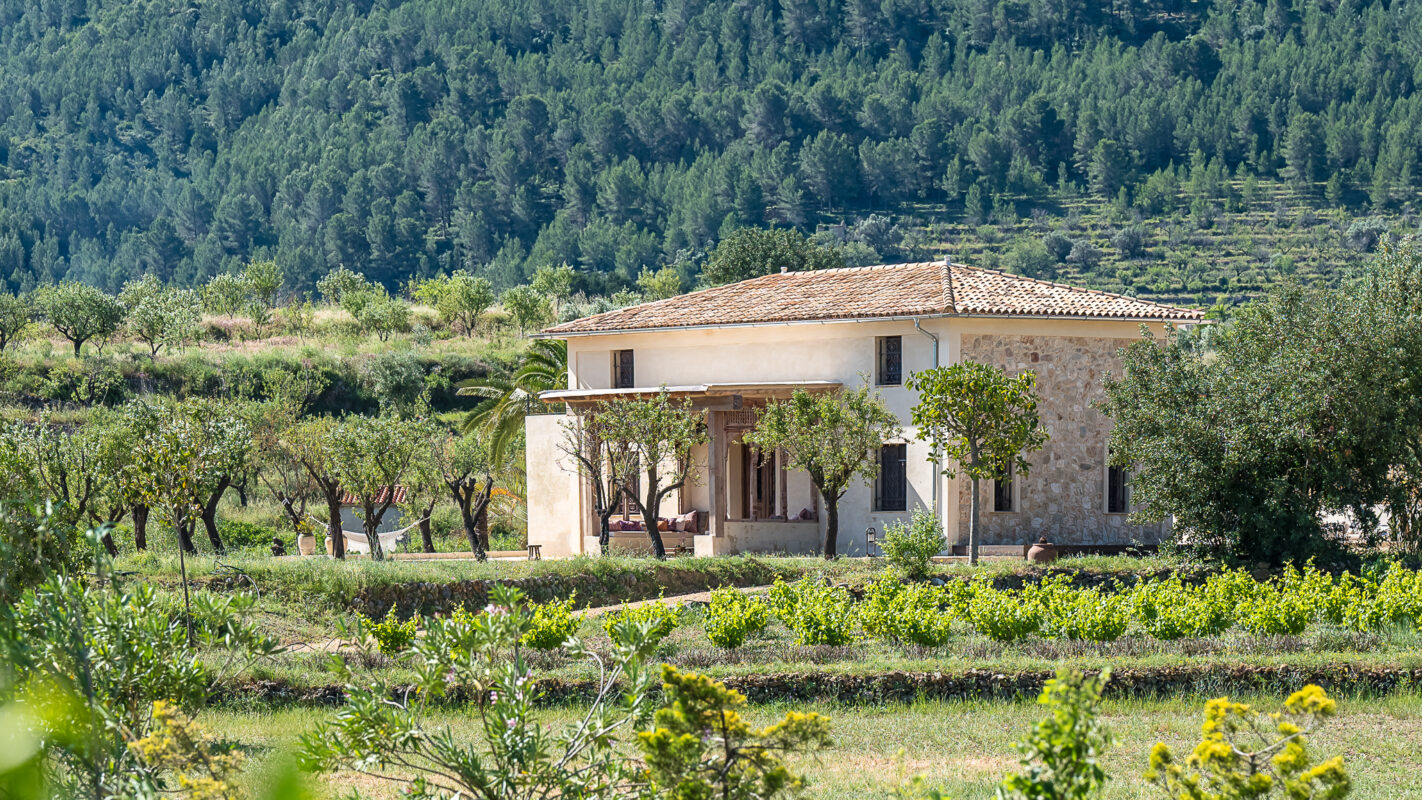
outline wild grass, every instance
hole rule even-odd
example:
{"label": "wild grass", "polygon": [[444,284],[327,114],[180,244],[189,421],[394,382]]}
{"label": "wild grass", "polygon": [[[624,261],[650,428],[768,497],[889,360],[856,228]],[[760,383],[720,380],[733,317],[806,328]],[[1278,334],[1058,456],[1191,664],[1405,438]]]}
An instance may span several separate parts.
{"label": "wild grass", "polygon": [[[1018,767],[1013,746],[1043,714],[1031,700],[1013,701],[930,701],[862,707],[822,703],[795,705],[795,710],[820,712],[832,718],[833,747],[793,761],[809,777],[811,797],[829,800],[886,796],[908,776],[922,774],[960,800],[987,800],[1005,773]],[[1310,748],[1321,757],[1342,755],[1354,782],[1352,800],[1387,800],[1422,796],[1422,772],[1416,769],[1416,754],[1422,751],[1422,694],[1401,692],[1381,697],[1340,697],[1340,715],[1310,739]],[[1141,778],[1149,748],[1160,740],[1183,752],[1198,741],[1204,695],[1161,699],[1107,699],[1098,711],[1118,740],[1102,762],[1111,779],[1103,796],[1108,800],[1159,796]],[[333,712],[326,708],[210,709],[199,717],[210,729],[236,743],[249,759],[243,781],[256,786],[294,749],[298,735],[311,731]],[[347,774],[316,777],[314,787],[322,798],[344,796],[354,789],[369,797],[396,797],[394,790],[378,781]],[[461,710],[436,711],[429,719],[434,726],[447,726],[468,740],[478,739],[477,718]],[[766,725],[783,715],[790,705],[751,706],[748,713],[753,724]],[[574,706],[539,711],[540,719],[554,725],[570,723],[581,710]],[[1250,695],[1233,698],[1272,710],[1281,704],[1283,697]]]}

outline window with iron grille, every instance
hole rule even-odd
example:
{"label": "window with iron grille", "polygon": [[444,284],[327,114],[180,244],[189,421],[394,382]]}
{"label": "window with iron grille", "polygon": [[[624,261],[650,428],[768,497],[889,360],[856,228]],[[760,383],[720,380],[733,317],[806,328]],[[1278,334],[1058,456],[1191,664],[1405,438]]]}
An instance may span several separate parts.
{"label": "window with iron grille", "polygon": [[1107,466],[1107,484],[1106,509],[1107,513],[1129,513],[1129,498],[1128,475],[1126,468],[1117,466]]}
{"label": "window with iron grille", "polygon": [[1015,464],[1009,463],[1005,479],[994,480],[994,491],[993,510],[997,512],[1015,512],[1014,480]]}
{"label": "window with iron grille", "polygon": [[902,341],[900,336],[886,336],[877,338],[877,385],[900,385],[902,381]]}
{"label": "window with iron grille", "polygon": [[886,444],[880,448],[880,473],[876,485],[875,511],[905,511],[907,507],[906,444]]}
{"label": "window with iron grille", "polygon": [[633,350],[625,350],[613,351],[613,388],[635,388],[635,379]]}

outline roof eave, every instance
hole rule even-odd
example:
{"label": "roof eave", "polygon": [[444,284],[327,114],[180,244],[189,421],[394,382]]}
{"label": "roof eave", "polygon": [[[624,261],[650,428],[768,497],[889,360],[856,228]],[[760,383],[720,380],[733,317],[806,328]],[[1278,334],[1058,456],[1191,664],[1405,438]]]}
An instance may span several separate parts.
{"label": "roof eave", "polygon": [[696,325],[662,326],[562,332],[541,331],[530,336],[535,339],[562,339],[643,333],[736,328],[748,328],[799,325],[906,321],[943,318],[990,319],[1067,320],[1082,321],[1189,324],[1196,324],[1208,322],[1205,318],[1095,315],[949,313],[934,312],[930,313],[882,316],[830,318],[730,323],[712,323]]}

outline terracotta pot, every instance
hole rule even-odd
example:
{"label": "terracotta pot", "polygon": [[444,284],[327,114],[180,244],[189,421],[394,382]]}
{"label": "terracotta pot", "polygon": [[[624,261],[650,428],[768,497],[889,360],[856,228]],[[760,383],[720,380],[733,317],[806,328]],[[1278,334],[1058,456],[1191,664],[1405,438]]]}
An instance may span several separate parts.
{"label": "terracotta pot", "polygon": [[1027,554],[1027,560],[1036,563],[1050,563],[1056,560],[1057,556],[1057,549],[1055,545],[1051,543],[1044,543],[1040,542],[1032,545]]}
{"label": "terracotta pot", "polygon": [[316,539],[314,535],[306,534],[298,536],[297,542],[299,551],[302,556],[310,556],[315,553],[316,543]]}
{"label": "terracotta pot", "polygon": [[328,536],[324,541],[326,552],[328,556],[333,556],[334,554],[333,542],[332,538]]}

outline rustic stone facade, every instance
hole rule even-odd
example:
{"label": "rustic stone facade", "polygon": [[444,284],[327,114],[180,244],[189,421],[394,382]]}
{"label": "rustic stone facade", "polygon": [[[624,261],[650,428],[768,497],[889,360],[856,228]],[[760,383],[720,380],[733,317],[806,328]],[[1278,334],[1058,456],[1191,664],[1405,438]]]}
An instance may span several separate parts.
{"label": "rustic stone facade", "polygon": [[[963,335],[961,347],[962,359],[1003,367],[1012,375],[1031,370],[1037,374],[1041,422],[1051,436],[1043,449],[1029,456],[1031,473],[1017,479],[1015,510],[1007,513],[993,511],[993,482],[983,480],[980,487],[980,545],[1020,545],[1045,536],[1054,543],[1068,545],[1095,545],[1158,544],[1166,530],[1164,524],[1134,525],[1122,514],[1106,514],[1106,443],[1112,422],[1093,406],[1104,398],[1103,379],[1110,372],[1120,373],[1119,349],[1129,343],[1129,339],[1044,336]],[[967,478],[959,478],[960,541],[966,543],[971,485]]]}

